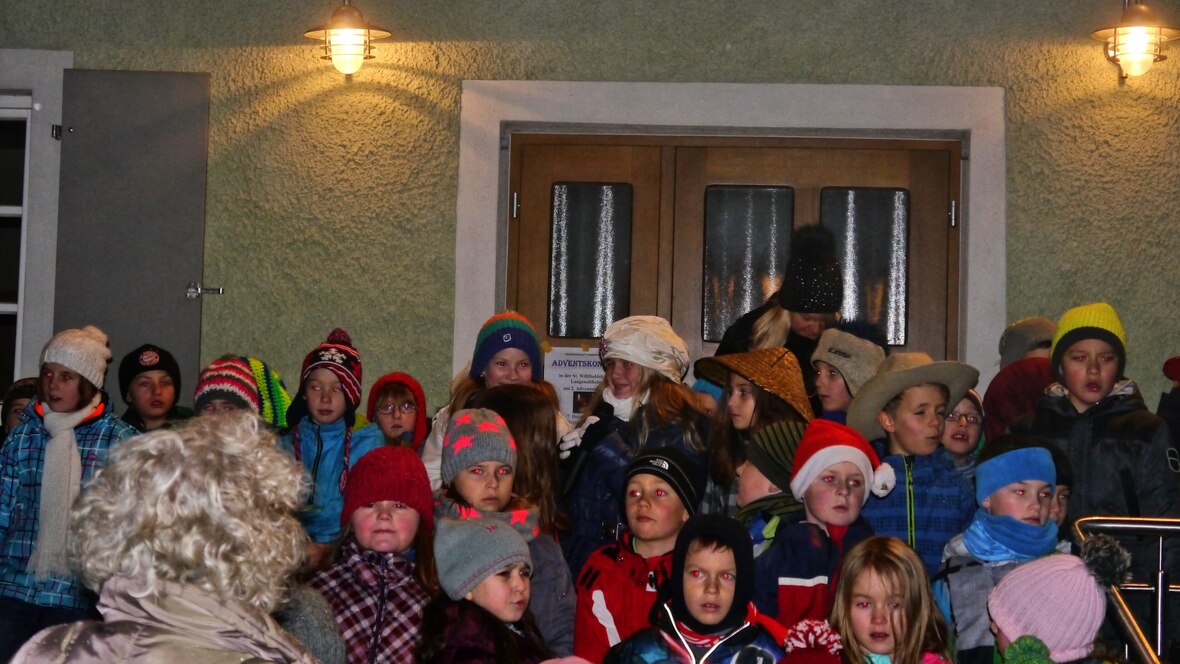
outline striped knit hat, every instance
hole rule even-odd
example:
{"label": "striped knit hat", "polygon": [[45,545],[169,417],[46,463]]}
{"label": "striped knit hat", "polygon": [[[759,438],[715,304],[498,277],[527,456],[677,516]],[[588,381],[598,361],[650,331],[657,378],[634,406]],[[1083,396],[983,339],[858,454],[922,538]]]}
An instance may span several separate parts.
{"label": "striped knit hat", "polygon": [[276,429],[281,430],[287,428],[286,412],[291,402],[291,398],[280,375],[264,361],[253,357],[241,358],[248,363],[260,397],[260,416]]}
{"label": "striped knit hat", "polygon": [[1111,305],[1105,302],[1099,302],[1072,308],[1064,313],[1058,323],[1051,350],[1051,368],[1058,381],[1062,380],[1061,362],[1064,354],[1074,343],[1087,339],[1097,339],[1107,342],[1114,348],[1119,360],[1117,378],[1124,376],[1126,361],[1126,337],[1125,330],[1117,313]]}
{"label": "striped knit hat", "polygon": [[224,356],[214,361],[199,374],[194,394],[194,409],[199,413],[206,404],[216,399],[228,401],[235,404],[240,408],[249,409],[256,413],[260,412],[260,398],[257,386],[249,363],[243,358],[235,356]]}
{"label": "striped knit hat", "polygon": [[328,336],[326,340],[320,344],[305,357],[301,371],[299,391],[301,395],[310,374],[317,369],[324,368],[335,374],[340,381],[350,410],[354,412],[360,402],[362,367],[358,351],[353,345],[350,335],[343,328],[335,328]]}
{"label": "striped knit hat", "polygon": [[490,317],[483,325],[478,334],[469,373],[472,379],[479,378],[494,355],[504,349],[513,348],[520,350],[529,356],[532,367],[532,379],[535,383],[543,378],[543,369],[541,348],[536,332],[531,324],[524,316],[512,311],[506,311]]}

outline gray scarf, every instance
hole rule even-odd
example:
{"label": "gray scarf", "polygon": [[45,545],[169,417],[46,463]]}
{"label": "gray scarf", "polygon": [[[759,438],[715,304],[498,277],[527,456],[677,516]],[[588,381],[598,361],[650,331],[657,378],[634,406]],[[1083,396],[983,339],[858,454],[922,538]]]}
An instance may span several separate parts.
{"label": "gray scarf", "polygon": [[73,412],[59,413],[47,410],[43,416],[44,425],[51,436],[45,450],[40,491],[39,524],[35,544],[25,572],[34,574],[37,581],[43,581],[51,574],[66,575],[70,573],[66,556],[66,544],[70,509],[81,488],[81,462],[74,431],[75,427],[92,414],[95,408],[101,401],[101,393],[95,396],[90,403]]}

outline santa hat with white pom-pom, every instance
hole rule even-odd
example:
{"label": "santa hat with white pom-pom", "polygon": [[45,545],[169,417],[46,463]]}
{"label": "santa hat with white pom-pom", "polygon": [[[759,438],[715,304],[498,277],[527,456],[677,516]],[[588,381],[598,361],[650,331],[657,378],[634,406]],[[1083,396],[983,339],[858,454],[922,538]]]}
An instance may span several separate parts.
{"label": "santa hat with white pom-pom", "polygon": [[[805,492],[812,482],[826,469],[840,462],[850,462],[860,469],[873,495],[884,498],[896,484],[895,474],[891,466],[882,462],[863,435],[850,427],[829,420],[815,419],[810,422],[800,441],[794,460],[794,470],[791,477],[790,488],[796,499],[802,501]],[[867,502],[868,496],[867,491],[863,499]]]}

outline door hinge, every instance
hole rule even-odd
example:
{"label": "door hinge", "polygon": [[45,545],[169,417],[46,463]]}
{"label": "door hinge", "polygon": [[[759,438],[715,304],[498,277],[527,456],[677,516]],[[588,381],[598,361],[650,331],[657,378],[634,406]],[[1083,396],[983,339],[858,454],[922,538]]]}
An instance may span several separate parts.
{"label": "door hinge", "polygon": [[186,295],[187,299],[195,299],[205,295],[219,295],[223,294],[223,288],[219,287],[209,287],[205,286],[200,282],[190,282],[186,290]]}
{"label": "door hinge", "polygon": [[957,226],[957,201],[952,200],[950,203],[950,209],[949,214],[950,226],[953,228]]}
{"label": "door hinge", "polygon": [[56,140],[60,141],[62,137],[62,133],[63,127],[59,124],[51,124],[51,137]]}
{"label": "door hinge", "polygon": [[510,206],[510,217],[513,219],[518,219],[520,210],[519,193],[517,192],[512,192]]}

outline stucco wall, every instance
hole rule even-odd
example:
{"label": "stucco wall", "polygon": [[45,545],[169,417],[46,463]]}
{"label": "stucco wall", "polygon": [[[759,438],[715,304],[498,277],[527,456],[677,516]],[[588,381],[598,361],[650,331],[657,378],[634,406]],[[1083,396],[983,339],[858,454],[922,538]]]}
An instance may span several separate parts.
{"label": "stucco wall", "polygon": [[[1180,210],[1179,56],[1122,86],[1088,32],[1117,20],[1121,3],[1112,0],[1030,3],[1025,0],[843,0],[831,3],[666,1],[604,2],[523,0],[513,2],[356,0],[367,17],[395,34],[349,83],[318,59],[301,32],[326,20],[334,1],[253,0],[240,3],[165,0],[149,3],[42,0],[34,3],[7,3],[0,15],[0,46],[72,50],[77,68],[211,71],[212,91],[205,282],[227,288],[226,295],[204,304],[202,355],[207,360],[229,350],[266,357],[293,380],[303,355],[335,325],[347,327],[363,354],[367,383],[393,367],[421,377],[434,404],[444,397],[450,374],[460,83],[463,79],[670,81],[1004,86],[1008,94],[1008,318],[1040,313],[1055,317],[1072,304],[1107,298],[1120,310],[1130,337],[1130,374],[1140,380],[1151,406],[1164,383],[1158,365],[1180,347],[1173,337],[1180,243],[1174,219]],[[1180,18],[1180,6],[1160,0],[1152,4],[1164,16]]]}

